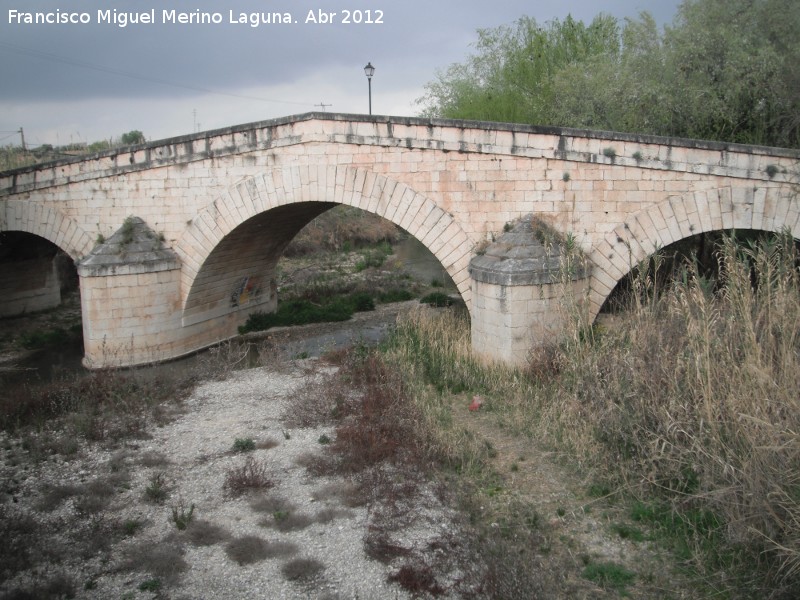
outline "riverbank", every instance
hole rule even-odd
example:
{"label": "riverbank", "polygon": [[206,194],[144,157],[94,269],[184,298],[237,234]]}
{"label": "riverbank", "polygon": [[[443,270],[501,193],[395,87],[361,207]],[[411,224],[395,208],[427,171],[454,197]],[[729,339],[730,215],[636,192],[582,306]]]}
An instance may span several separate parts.
{"label": "riverbank", "polygon": [[[342,477],[309,476],[301,464],[324,449],[322,440],[334,435],[331,426],[301,427],[287,422],[296,396],[328,379],[335,368],[317,361],[296,361],[229,373],[221,380],[202,381],[185,400],[171,407],[168,422],[148,426],[132,439],[82,445],[69,457],[57,453],[33,463],[23,441],[2,433],[3,501],[0,505],[3,543],[1,597],[75,598],[348,598],[411,597],[389,581],[393,568],[365,556],[362,541],[369,529],[372,506],[356,496],[355,484]],[[34,435],[52,435],[47,429]]]}
{"label": "riverbank", "polygon": [[[491,406],[469,411],[469,395],[442,396],[433,422],[413,394],[419,383],[358,345],[352,352],[330,352],[325,359],[288,359],[275,348],[336,325],[281,330],[256,342],[259,366],[239,371],[244,358],[234,346],[222,347],[198,366],[191,391],[178,386],[123,427],[124,416],[111,413],[91,429],[75,429],[75,416],[69,412],[35,427],[0,433],[0,471],[4,485],[0,510],[0,534],[4,540],[0,592],[3,598],[375,598],[615,598],[621,589],[582,576],[587,563],[614,564],[638,570],[646,563],[655,581],[633,584],[638,597],[663,597],[664,558],[654,547],[623,539],[608,526],[616,510],[606,499],[586,496],[583,478],[558,465],[558,456],[497,426]],[[404,307],[412,315],[448,315],[450,309],[435,311],[414,305]],[[102,395],[111,397],[137,383],[122,379]],[[454,463],[450,440],[456,439],[467,462]],[[146,397],[148,387],[133,393]]]}

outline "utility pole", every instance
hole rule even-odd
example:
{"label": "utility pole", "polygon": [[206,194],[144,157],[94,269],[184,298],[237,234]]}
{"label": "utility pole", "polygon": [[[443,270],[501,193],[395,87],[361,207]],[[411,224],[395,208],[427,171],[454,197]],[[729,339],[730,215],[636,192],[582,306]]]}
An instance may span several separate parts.
{"label": "utility pole", "polygon": [[321,107],[323,112],[326,112],[325,107],[330,106],[332,106],[332,104],[327,104],[320,102],[322,103],[316,104],[314,105],[317,106]]}
{"label": "utility pole", "polygon": [[21,144],[23,152],[27,151],[24,135],[24,131],[22,127],[20,127],[19,132],[21,136]]}

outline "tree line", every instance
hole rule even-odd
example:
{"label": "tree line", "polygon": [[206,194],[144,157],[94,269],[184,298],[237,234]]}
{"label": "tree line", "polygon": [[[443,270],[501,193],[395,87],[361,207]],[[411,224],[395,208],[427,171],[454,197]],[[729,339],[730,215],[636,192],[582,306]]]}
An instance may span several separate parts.
{"label": "tree line", "polygon": [[418,100],[423,116],[512,122],[652,134],[796,148],[800,146],[800,4],[795,0],[684,0],[671,24],[661,30],[648,12],[622,21],[602,13],[587,24],[570,17],[541,24],[531,17],[523,16],[512,25],[478,30],[474,53],[461,63],[451,64],[426,85],[424,96]]}

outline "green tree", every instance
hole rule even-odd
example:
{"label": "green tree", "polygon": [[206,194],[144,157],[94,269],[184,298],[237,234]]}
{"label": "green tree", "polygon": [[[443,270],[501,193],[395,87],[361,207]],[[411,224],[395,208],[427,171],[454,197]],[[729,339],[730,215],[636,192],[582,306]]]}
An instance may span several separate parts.
{"label": "green tree", "polygon": [[131,132],[125,133],[121,136],[121,141],[123,145],[132,145],[145,143],[145,136],[141,131],[137,130],[132,130]]}
{"label": "green tree", "polygon": [[478,30],[477,54],[470,57],[466,63],[452,65],[433,82],[426,86],[426,95],[418,101],[426,115],[454,118],[486,119],[504,121],[552,124],[553,86],[557,74],[566,67],[584,62],[597,55],[615,55],[619,50],[619,34],[616,20],[608,16],[600,15],[588,26],[570,16],[563,21],[555,20],[542,27],[531,17],[521,17],[513,27]]}
{"label": "green tree", "polygon": [[661,32],[648,12],[621,24],[611,17],[600,15],[587,26],[571,18],[541,26],[528,16],[518,20],[514,26],[479,31],[476,52],[463,63],[452,65],[426,87],[426,94],[420,99],[423,115],[591,128],[792,147],[800,147],[800,4],[795,0],[684,0],[672,25]]}
{"label": "green tree", "polygon": [[674,92],[674,108],[676,124],[682,135],[739,142],[791,146],[800,146],[800,4],[793,0],[687,0],[680,6],[674,26],[666,30],[664,38],[667,65]]}

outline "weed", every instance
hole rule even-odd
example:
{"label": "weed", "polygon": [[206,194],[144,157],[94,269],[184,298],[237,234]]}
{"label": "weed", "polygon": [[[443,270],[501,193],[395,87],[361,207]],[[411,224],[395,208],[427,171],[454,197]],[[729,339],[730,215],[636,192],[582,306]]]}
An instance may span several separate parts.
{"label": "weed", "polygon": [[368,557],[384,564],[388,564],[398,557],[410,556],[412,549],[392,542],[390,537],[387,532],[380,528],[372,526],[364,537],[364,550]]}
{"label": "weed", "polygon": [[615,563],[608,562],[602,563],[596,563],[592,562],[585,567],[582,573],[583,577],[607,589],[613,589],[621,592],[636,579],[636,574]]}
{"label": "weed", "polygon": [[445,307],[453,305],[453,300],[446,294],[442,292],[433,292],[419,299],[421,304],[426,304],[432,307]]}
{"label": "weed", "polygon": [[146,580],[139,584],[138,588],[140,591],[157,592],[161,589],[161,581],[155,578]]}
{"label": "weed", "polygon": [[280,445],[278,441],[272,438],[268,438],[261,440],[256,443],[256,447],[259,449],[266,450],[274,448]]}
{"label": "weed", "polygon": [[170,464],[170,460],[163,453],[155,451],[147,451],[140,456],[139,460],[139,464],[148,468],[163,467]]}
{"label": "weed", "polygon": [[604,156],[613,160],[615,159],[617,155],[616,150],[612,147],[605,147],[602,152]]}
{"label": "weed", "polygon": [[121,229],[120,227],[121,239],[121,245],[127,245],[133,242],[136,224],[136,220],[133,216],[129,216],[124,220]]}
{"label": "weed", "polygon": [[286,542],[270,542],[257,536],[247,535],[232,540],[225,546],[225,551],[229,558],[241,565],[250,564],[270,558],[289,556],[297,553],[298,548],[295,544]]}
{"label": "weed", "polygon": [[223,528],[207,521],[200,519],[193,519],[185,529],[184,534],[189,541],[195,546],[210,546],[230,539],[230,534]]}
{"label": "weed", "polygon": [[166,540],[155,544],[151,541],[144,541],[126,548],[123,553],[123,557],[119,567],[119,571],[132,572],[146,572],[153,578],[169,583],[176,581],[180,574],[188,568],[188,563],[183,559],[184,551],[180,545]]}
{"label": "weed", "polygon": [[122,530],[125,536],[131,537],[135,535],[141,528],[144,524],[141,520],[137,519],[128,519],[123,522],[122,526]]}
{"label": "weed", "polygon": [[304,558],[296,558],[289,561],[281,568],[281,572],[287,580],[292,581],[309,580],[318,576],[325,568],[324,564],[314,559]]}
{"label": "weed", "polygon": [[252,451],[256,449],[256,445],[255,441],[251,438],[236,438],[233,444],[233,450],[240,453]]}
{"label": "weed", "polygon": [[244,463],[238,467],[232,468],[227,471],[224,485],[224,489],[232,496],[238,496],[249,491],[271,487],[273,484],[268,475],[268,470],[266,464],[257,460],[252,457],[248,457]]}
{"label": "weed", "polygon": [[77,512],[82,515],[96,514],[108,507],[110,497],[116,493],[115,487],[107,480],[103,478],[98,478],[82,486],[81,491],[75,501],[75,507]]}
{"label": "weed", "polygon": [[60,485],[44,484],[42,491],[42,495],[37,504],[37,509],[45,511],[51,511],[56,509],[62,502],[71,497],[79,495],[82,490],[81,486],[73,484],[66,484]]}
{"label": "weed", "polygon": [[352,518],[354,515],[353,511],[337,508],[326,508],[318,511],[314,517],[314,521],[318,523],[325,524],[340,518]]}
{"label": "weed", "polygon": [[644,159],[643,155],[641,151],[635,151],[632,155],[632,156],[637,163],[639,163]]}
{"label": "weed", "polygon": [[55,328],[47,331],[36,331],[19,335],[19,342],[21,346],[27,349],[41,349],[49,347],[65,345],[81,338],[79,334],[72,332],[60,327]]}
{"label": "weed", "polygon": [[415,295],[410,290],[403,288],[390,288],[377,294],[377,302],[384,304],[407,301],[415,298]]}
{"label": "weed", "polygon": [[645,541],[646,538],[643,532],[639,529],[626,524],[620,524],[622,523],[612,525],[612,530],[618,534],[622,539],[626,539],[637,542]]}
{"label": "weed", "polygon": [[565,182],[566,182],[570,181],[571,177],[570,173],[566,172],[564,172],[562,176],[562,180]]}
{"label": "weed", "polygon": [[345,506],[353,508],[363,505],[365,501],[364,496],[360,491],[356,484],[346,481],[342,481],[325,485],[311,494],[314,501],[327,500],[334,498],[338,498]]}
{"label": "weed", "polygon": [[397,583],[403,588],[415,595],[426,593],[432,596],[439,596],[444,594],[446,590],[437,582],[432,570],[428,565],[411,563],[402,566],[397,573],[392,574],[388,577],[388,581]]}
{"label": "weed", "polygon": [[353,313],[374,310],[375,306],[372,298],[369,294],[362,292],[356,292],[346,295],[336,295],[325,298],[323,302],[317,303],[307,299],[295,299],[280,303],[276,312],[272,313],[255,312],[250,314],[245,324],[239,327],[239,333],[243,334],[248,332],[266,330],[278,326],[299,325],[312,323],[345,321],[350,319]]}
{"label": "weed", "polygon": [[177,529],[182,531],[186,529],[192,520],[195,507],[196,506],[192,503],[188,509],[181,503],[172,507],[172,520],[177,528]]}
{"label": "weed", "polygon": [[765,170],[769,178],[772,179],[780,170],[778,166],[773,164],[767,165],[767,166]]}
{"label": "weed", "polygon": [[164,502],[169,497],[169,491],[165,481],[165,473],[157,473],[151,476],[149,484],[145,489],[145,497],[148,501],[159,504]]}
{"label": "weed", "polygon": [[322,445],[326,445],[331,443],[331,439],[328,435],[324,434],[321,434],[318,439],[318,443]]}
{"label": "weed", "polygon": [[288,513],[295,509],[295,505],[284,498],[273,494],[251,498],[250,502],[250,506],[254,511],[270,514],[274,514],[278,512],[283,512]]}
{"label": "weed", "polygon": [[258,524],[268,527],[273,527],[278,530],[284,532],[301,530],[311,525],[315,522],[315,518],[308,515],[293,512],[287,508],[274,511],[272,515],[272,519],[264,520]]}

